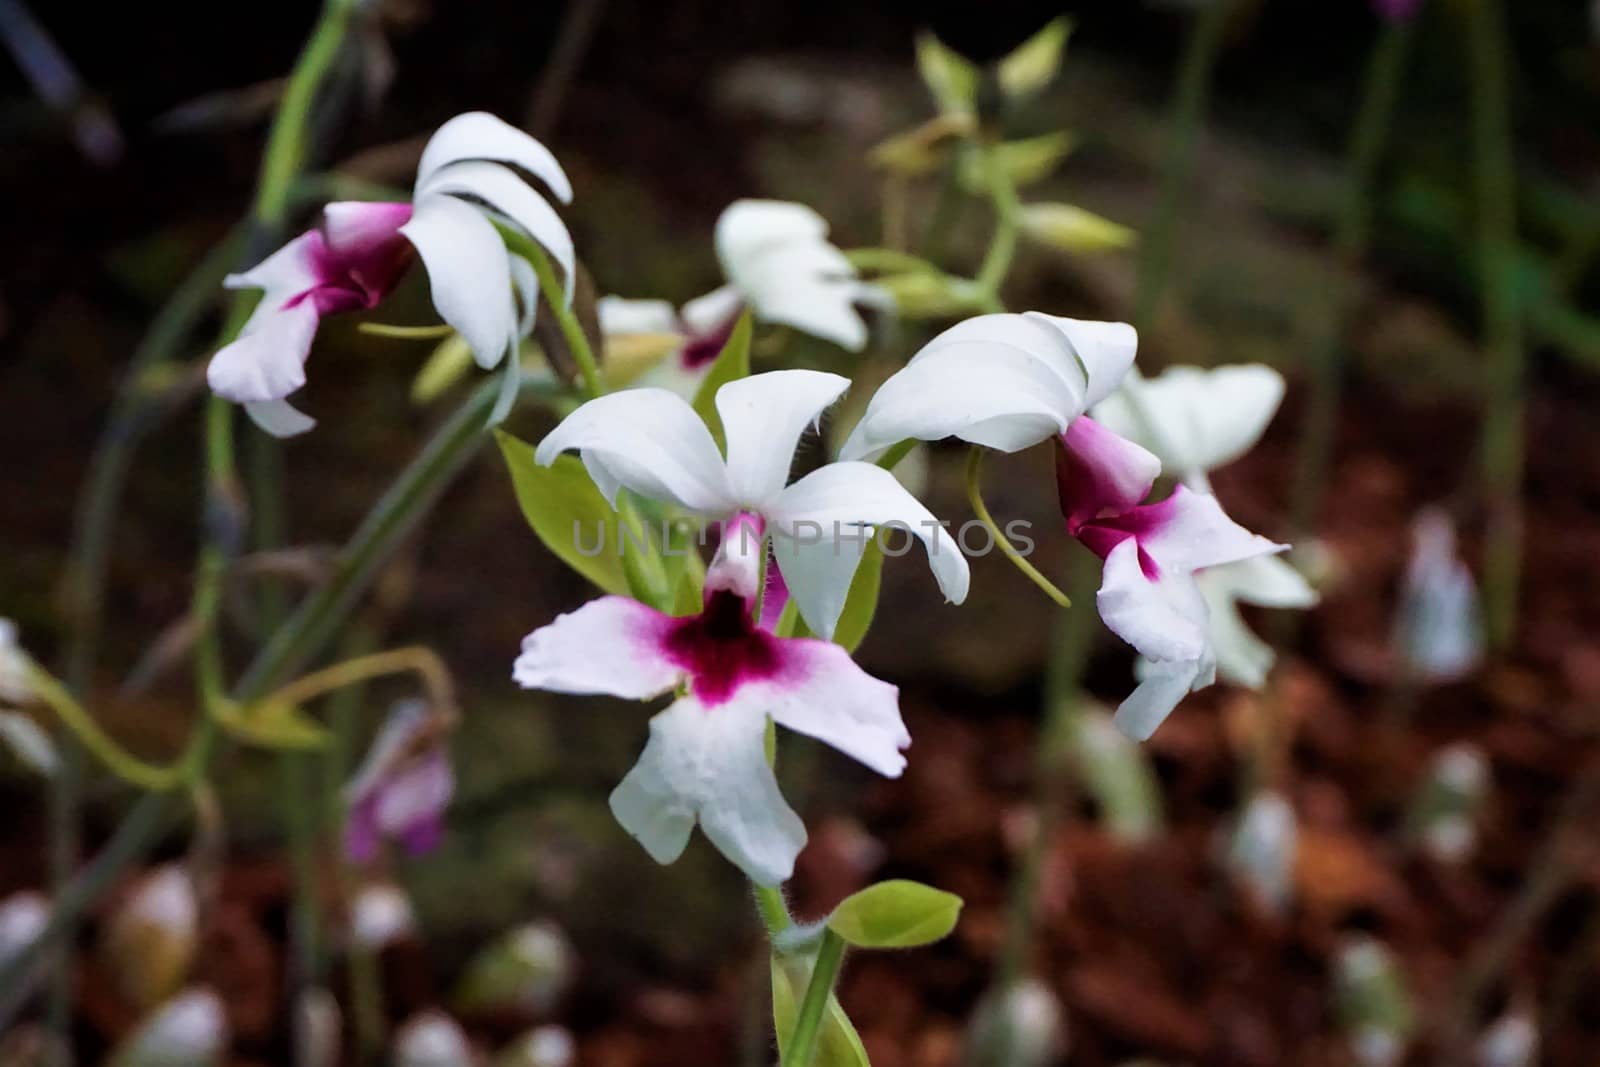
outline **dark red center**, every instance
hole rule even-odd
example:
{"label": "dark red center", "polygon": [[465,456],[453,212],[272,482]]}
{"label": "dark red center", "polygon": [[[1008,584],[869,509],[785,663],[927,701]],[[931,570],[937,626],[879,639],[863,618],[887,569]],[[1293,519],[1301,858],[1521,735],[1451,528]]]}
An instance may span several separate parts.
{"label": "dark red center", "polygon": [[782,665],[778,639],[754,625],[743,597],[723,589],[710,595],[701,614],[672,621],[662,644],[668,658],[689,676],[691,693],[703,704],[710,706],[726,702],[742,684],[771,678],[779,673]]}

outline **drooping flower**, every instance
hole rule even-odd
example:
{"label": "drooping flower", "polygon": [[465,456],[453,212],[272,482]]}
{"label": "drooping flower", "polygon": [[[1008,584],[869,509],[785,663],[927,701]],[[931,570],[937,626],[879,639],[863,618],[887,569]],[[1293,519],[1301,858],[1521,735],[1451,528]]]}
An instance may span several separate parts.
{"label": "drooping flower", "polygon": [[1057,476],[1061,507],[1068,531],[1105,562],[1096,604],[1106,625],[1148,660],[1136,690],[1119,705],[1114,721],[1135,739],[1146,740],[1187,693],[1213,683],[1217,655],[1210,634],[1208,609],[1194,575],[1204,569],[1278,552],[1287,548],[1246,531],[1223,512],[1215,497],[1178,486],[1171,496],[1156,503],[1143,503],[1161,469],[1155,455],[1109,431],[1089,417],[1079,417],[1058,439]]}
{"label": "drooping flower", "polygon": [[566,418],[537,446],[536,461],[548,466],[565,450],[576,449],[599,489],[614,506],[622,487],[715,519],[730,520],[742,513],[759,518],[801,616],[815,634],[831,637],[872,527],[895,525],[923,540],[936,581],[947,599],[960,604],[967,592],[969,569],[952,536],[888,471],[865,462],[832,462],[787,485],[790,467],[801,435],[851,384],[843,376],[808,370],[782,370],[753,375],[721,386],[715,404],[726,434],[726,459],[702,420],[684,399],[666,390],[647,388],[620,391],[589,401]]}
{"label": "drooping flower", "polygon": [[638,762],[609,797],[614,816],[659,863],[670,863],[681,854],[697,821],[714,845],[757,883],[773,886],[787,879],[806,840],[806,828],[781,795],[764,747],[768,721],[822,741],[886,776],[899,776],[910,739],[899,714],[897,688],[865,673],[842,647],[817,638],[780,638],[759,627],[755,618],[763,532],[760,517],[742,512],[727,530],[706,579],[702,613],[675,619],[625,597],[604,596],[527,635],[514,667],[513,678],[523,687],[578,694],[606,694],[640,701],[675,692],[676,700],[651,720],[649,740]]}
{"label": "drooping flower", "polygon": [[1457,680],[1475,671],[1482,661],[1484,638],[1476,587],[1471,572],[1457,554],[1454,524],[1446,513],[1437,509],[1426,509],[1417,515],[1412,528],[1413,547],[1402,585],[1400,609],[1396,620],[1394,642],[1400,667],[1411,681],[1433,683]]}
{"label": "drooping flower", "polygon": [[367,863],[376,857],[383,840],[396,840],[412,855],[436,848],[443,835],[443,815],[454,793],[455,778],[436,715],[425,702],[410,700],[396,704],[352,781],[347,785],[348,811],[344,840],[346,853],[355,863]]}
{"label": "drooping flower", "polygon": [[884,303],[880,291],[859,279],[856,269],[827,238],[828,223],[812,209],[799,203],[746,199],[731,204],[718,219],[715,236],[717,254],[729,283],[688,303],[677,313],[667,301],[604,297],[600,302],[600,323],[609,345],[626,344],[629,339],[661,340],[670,346],[671,354],[639,380],[638,384],[664,387],[690,397],[727,340],[741,311],[747,306],[758,320],[787,325],[855,352],[866,345],[867,328],[855,305]]}
{"label": "drooping flower", "polygon": [[[1094,406],[1094,418],[1105,428],[1157,455],[1163,471],[1199,493],[1211,493],[1209,474],[1241,457],[1259,440],[1285,394],[1282,375],[1266,365],[1250,364],[1207,368],[1174,366],[1151,380],[1130,376],[1121,389]],[[1317,604],[1317,594],[1296,568],[1277,556],[1262,556],[1201,571],[1196,577],[1210,612],[1212,642],[1216,653],[1218,673],[1228,682],[1253,688],[1263,685],[1275,659],[1274,651],[1248,628],[1238,609],[1238,603],[1274,608],[1308,608]]]}
{"label": "drooping flower", "polygon": [[1132,365],[1138,340],[1134,329],[1126,324],[1072,320],[1029,312],[1021,314],[990,314],[969,319],[939,334],[879,388],[839,453],[846,460],[870,459],[905,439],[937,440],[950,436],[1005,452],[1018,451],[1061,433],[1090,407],[1111,394]]}
{"label": "drooping flower", "polygon": [[306,383],[304,366],[323,315],[374,308],[393,289],[418,255],[429,272],[435,306],[443,320],[460,332],[483,368],[496,366],[529,330],[537,303],[537,282],[527,260],[508,251],[495,222],[519,228],[551,254],[571,282],[574,275],[574,244],[563,222],[544,197],[505,164],[518,166],[541,180],[562,203],[571,202],[571,186],[553,155],[539,142],[488,113],[474,112],[452,118],[433,135],[422,153],[412,203],[335,202],[325,207],[319,227],[301,235],[255,267],[224,280],[228,288],[263,290],[262,300],[236,340],[212,357],[207,380],[215,393],[243,405],[253,420],[268,432],[283,437],[307,431],[315,423],[286,400]]}

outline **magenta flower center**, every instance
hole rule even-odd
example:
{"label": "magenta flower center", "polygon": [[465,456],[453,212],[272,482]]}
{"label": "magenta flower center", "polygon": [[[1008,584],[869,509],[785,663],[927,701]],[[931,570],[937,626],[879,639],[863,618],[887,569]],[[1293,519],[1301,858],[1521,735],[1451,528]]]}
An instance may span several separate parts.
{"label": "magenta flower center", "polygon": [[755,626],[743,597],[721,589],[710,594],[701,615],[672,620],[661,645],[666,657],[688,675],[692,695],[707,707],[725,703],[744,684],[773,678],[782,672],[783,662],[779,639]]}

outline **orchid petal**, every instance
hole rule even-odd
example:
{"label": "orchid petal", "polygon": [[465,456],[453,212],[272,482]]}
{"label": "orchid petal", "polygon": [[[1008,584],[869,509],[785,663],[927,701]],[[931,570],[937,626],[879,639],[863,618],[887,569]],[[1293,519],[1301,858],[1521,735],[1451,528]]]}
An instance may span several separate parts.
{"label": "orchid petal", "polygon": [[776,886],[791,877],[794,861],[806,840],[805,826],[783,798],[765,754],[766,716],[741,697],[711,711],[691,698],[681,699],[651,720],[649,740],[637,764],[610,795],[610,806],[617,819],[659,863],[670,863],[682,853],[697,817],[711,842],[760,886]]}
{"label": "orchid petal", "polygon": [[1045,321],[1065,335],[1078,358],[1087,377],[1084,403],[1089,407],[1099,403],[1116,390],[1133,366],[1137,348],[1137,331],[1127,323],[1078,320],[1027,312],[1026,317]]}
{"label": "orchid petal", "polygon": [[1211,683],[1213,672],[1204,662],[1183,660],[1148,664],[1136,689],[1119,706],[1112,721],[1127,736],[1137,741],[1147,741],[1187,694]]}
{"label": "orchid petal", "polygon": [[590,602],[573,612],[564,614],[525,637],[513,670],[513,678],[521,687],[576,694],[605,694],[628,699],[645,700],[674,688],[681,672],[661,651],[667,617],[627,597],[605,596]]}
{"label": "orchid petal", "polygon": [[294,296],[332,280],[326,266],[326,241],[320,232],[313,230],[300,235],[249,270],[227,275],[222,284],[227,289],[260,289],[265,292],[260,307],[275,308]]}
{"label": "orchid petal", "polygon": [[290,306],[259,309],[239,337],[214,355],[207,368],[207,384],[218,395],[239,404],[280,400],[302,387],[306,381],[304,367],[321,318],[312,299],[302,299]]}
{"label": "orchid petal", "polygon": [[[818,559],[841,559],[844,544],[854,541],[864,525],[902,527],[924,542],[933,573],[947,601],[959,604],[966,598],[970,576],[968,565],[957,545],[941,523],[886,470],[869,463],[841,462],[822,467],[784,489],[765,513],[772,527],[779,559],[802,616],[818,635],[831,636],[849,589],[849,577],[840,566],[818,565]],[[814,539],[798,526],[813,523],[821,536]]]}
{"label": "orchid petal", "polygon": [[515,336],[516,320],[509,255],[497,230],[479,210],[453,197],[439,196],[424,199],[410,221],[400,229],[417,249],[428,270],[434,304],[443,320],[462,334],[482,368],[494,367],[505,355],[511,338]]}
{"label": "orchid petal", "polygon": [[763,320],[786,324],[851,350],[859,350],[866,344],[867,328],[853,306],[857,293],[856,271],[842,252],[826,241],[827,222],[813,210],[801,204],[764,200],[740,200],[722,213],[716,227],[716,247],[727,278]]}
{"label": "orchid petal", "polygon": [[759,516],[748,512],[742,512],[722,524],[717,552],[705,576],[703,589],[707,597],[718,591],[732,592],[752,607],[758,590],[767,543],[764,534],[764,524]]}
{"label": "orchid petal", "polygon": [[565,224],[550,204],[512,171],[496,163],[469,161],[452,164],[437,171],[424,183],[419,183],[416,196],[419,204],[426,205],[437,195],[446,194],[476,197],[508,218],[548,251],[562,269],[566,280],[566,298],[569,304],[576,275],[573,239]]}
{"label": "orchid petal", "polygon": [[415,208],[409,203],[337,202],[328,204],[323,211],[322,231],[326,240],[328,257],[346,279],[345,284],[360,287],[362,306],[375,306],[396,284],[412,261],[411,249],[399,229],[413,217]]}
{"label": "orchid petal", "polygon": [[1102,582],[1096,598],[1097,608],[1107,627],[1149,659],[1164,661],[1197,661],[1207,653],[1207,607],[1191,574],[1167,570],[1158,577],[1149,576],[1142,565],[1139,543],[1129,537],[1117,545],[1105,558]]}
{"label": "orchid petal", "polygon": [[812,632],[831,639],[870,537],[867,533],[852,529],[837,531],[819,524],[819,530],[790,528],[789,534],[776,534],[771,541],[774,561],[783,574],[788,595],[794,600],[797,610]]}
{"label": "orchid petal", "polygon": [[1141,546],[1163,571],[1171,569],[1187,573],[1201,569],[1283,551],[1289,547],[1251,533],[1227,516],[1214,496],[1195,492],[1180,484],[1171,496],[1157,504],[1142,507],[1130,515],[1129,528],[1135,529]]}
{"label": "orchid petal", "polygon": [[887,777],[898,777],[907,762],[901,751],[912,741],[899,712],[897,687],[874,678],[859,667],[844,648],[826,641],[814,639],[792,639],[781,643],[785,666],[778,678],[749,685],[748,700],[764,708],[779,725],[821,741]]}
{"label": "orchid petal", "polygon": [[818,423],[824,410],[849,388],[850,380],[839,375],[811,370],[780,370],[750,376],[722,385],[714,401],[725,431],[728,485],[739,502],[758,508],[784,489],[802,432]]}
{"label": "orchid petal", "polygon": [[694,335],[710,335],[727,326],[739,313],[743,305],[743,298],[737,289],[731,286],[724,286],[694,299],[683,305],[680,315],[683,324]]}
{"label": "orchid petal", "polygon": [[1127,382],[1121,391],[1104,400],[1095,410],[1095,416],[1120,435],[1134,439],[1157,454],[1168,471],[1187,479],[1233,462],[1256,443],[1278,408],[1285,390],[1282,375],[1266,365],[1251,364],[1205,369],[1183,366],[1169,368],[1154,379]]}
{"label": "orchid petal", "polygon": [[1214,651],[1219,674],[1230,683],[1256,689],[1263,686],[1276,657],[1273,648],[1250,630],[1240,613],[1229,579],[1224,572],[1233,567],[1245,564],[1235,564],[1201,572],[1194,577],[1208,606],[1210,638]]}
{"label": "orchid petal", "polygon": [[670,302],[663,300],[626,298],[608,294],[596,302],[596,312],[601,331],[608,335],[635,334],[667,334],[679,332],[678,315]]}
{"label": "orchid petal", "polygon": [[553,154],[538,140],[487,112],[470,112],[456,116],[445,123],[432,135],[424,149],[417,171],[417,189],[427,184],[437,170],[462,160],[491,160],[518,166],[541,180],[563,204],[572,200],[571,184]]}
{"label": "orchid petal", "polygon": [[294,407],[286,400],[276,400],[244,403],[244,410],[253,423],[272,436],[284,438],[300,435],[315,427],[316,421]]}
{"label": "orchid petal", "polygon": [[1075,531],[1081,524],[1106,515],[1120,515],[1137,507],[1149,492],[1161,469],[1157,457],[1134,443],[1111,432],[1087,416],[1080,416],[1060,435],[1061,447],[1057,453],[1056,471],[1061,508],[1070,530]]}
{"label": "orchid petal", "polygon": [[1262,555],[1228,564],[1202,573],[1221,580],[1229,595],[1243,602],[1269,608],[1310,608],[1318,602],[1319,596],[1301,573],[1279,555]]}
{"label": "orchid petal", "polygon": [[509,254],[511,280],[519,307],[517,330],[517,340],[528,337],[536,324],[540,292],[537,276],[530,262],[521,255]]}

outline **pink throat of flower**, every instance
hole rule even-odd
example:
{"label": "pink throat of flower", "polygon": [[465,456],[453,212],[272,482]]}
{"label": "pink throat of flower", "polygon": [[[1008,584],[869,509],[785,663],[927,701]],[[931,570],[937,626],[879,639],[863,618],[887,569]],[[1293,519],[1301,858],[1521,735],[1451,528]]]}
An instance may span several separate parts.
{"label": "pink throat of flower", "polygon": [[723,322],[704,334],[691,334],[688,342],[681,351],[679,358],[685,370],[699,370],[716,359],[731,336],[743,307],[735,309]]}
{"label": "pink throat of flower", "polygon": [[662,640],[663,654],[689,677],[691,694],[708,708],[727,702],[744,684],[772,679],[784,674],[785,662],[781,640],[756,626],[749,613],[749,603],[736,593],[721,589],[708,595],[704,610],[697,616],[670,620]]}

